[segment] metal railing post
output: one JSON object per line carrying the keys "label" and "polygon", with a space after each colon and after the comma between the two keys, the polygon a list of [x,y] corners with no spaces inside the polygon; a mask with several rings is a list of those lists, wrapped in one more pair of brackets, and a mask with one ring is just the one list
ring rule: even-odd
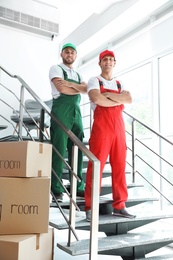
{"label": "metal railing post", "polygon": [[99,217],[99,202],[100,184],[100,162],[98,161],[94,161],[92,165],[93,165],[92,178],[92,198],[91,217],[90,236],[90,251],[89,260],[97,260],[98,258],[98,235]]}
{"label": "metal railing post", "polygon": [[24,96],[24,87],[25,86],[21,85],[20,98],[19,114],[19,119],[20,117],[19,124],[19,136],[22,140],[22,130],[23,124],[22,126],[23,118],[23,110]]}
{"label": "metal railing post", "polygon": [[134,123],[135,125],[135,121],[133,118],[132,123],[132,180],[133,184],[135,181],[135,173],[136,171],[135,166],[136,168],[135,161],[135,130]]}
{"label": "metal railing post", "polygon": [[[70,194],[73,200],[76,201],[76,196],[77,184],[77,180],[75,176],[71,173],[71,181],[70,190]],[[73,147],[72,154],[72,170],[75,172],[77,172],[78,158],[78,148],[75,144]],[[72,228],[75,229],[75,219],[76,209],[71,200],[70,202],[70,208],[69,221]],[[69,229],[68,238],[68,246],[70,246],[72,240],[71,233],[72,235],[71,229]]]}
{"label": "metal railing post", "polygon": [[43,142],[43,138],[44,126],[44,118],[45,114],[44,109],[41,109],[40,114],[40,123],[39,127],[40,125],[39,134],[39,141],[42,142]]}

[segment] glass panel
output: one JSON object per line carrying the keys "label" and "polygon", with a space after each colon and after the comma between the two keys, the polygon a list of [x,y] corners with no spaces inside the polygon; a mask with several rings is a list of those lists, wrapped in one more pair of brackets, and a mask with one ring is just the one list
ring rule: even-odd
{"label": "glass panel", "polygon": [[[173,129],[172,118],[173,104],[172,100],[173,90],[173,79],[172,75],[173,61],[173,53],[170,54],[165,56],[159,59],[159,79],[160,93],[159,97],[160,105],[160,130],[161,134],[165,136],[167,138],[172,142],[173,142]],[[161,184],[161,189],[164,195],[173,203],[172,199],[173,195],[173,188],[172,183],[173,185],[172,164],[173,164],[172,160],[173,148],[171,145],[167,144],[164,142],[162,142],[161,151],[162,156],[170,163],[162,162],[161,166],[162,174],[163,175],[165,179],[162,179]],[[170,204],[166,201],[164,201],[163,205],[165,209]]]}
{"label": "glass panel", "polygon": [[149,63],[142,66],[128,72],[120,76],[118,76],[118,78],[123,84],[125,88],[126,89],[130,91],[132,96],[133,100],[132,104],[128,105],[125,105],[125,110],[140,120],[144,123],[147,123],[148,126],[152,126],[152,101],[151,97],[152,93],[151,82],[151,63]]}
{"label": "glass panel", "polygon": [[160,129],[161,133],[165,135],[165,134],[172,135],[173,133],[172,115],[173,107],[173,98],[172,100],[173,94],[173,74],[172,76],[173,70],[173,53],[170,54],[165,56],[159,59],[159,73],[160,93],[160,119],[161,117],[160,125]]}

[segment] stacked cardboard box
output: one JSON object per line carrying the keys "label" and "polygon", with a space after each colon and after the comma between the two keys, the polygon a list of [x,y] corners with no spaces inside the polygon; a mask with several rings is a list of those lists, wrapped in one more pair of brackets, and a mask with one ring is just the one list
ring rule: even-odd
{"label": "stacked cardboard box", "polygon": [[50,187],[51,166],[52,150],[52,145],[48,144],[30,141],[22,142],[4,142],[0,143],[0,260],[24,260],[28,259],[41,260],[53,260],[53,248],[54,242],[53,229],[49,227],[49,209]]}

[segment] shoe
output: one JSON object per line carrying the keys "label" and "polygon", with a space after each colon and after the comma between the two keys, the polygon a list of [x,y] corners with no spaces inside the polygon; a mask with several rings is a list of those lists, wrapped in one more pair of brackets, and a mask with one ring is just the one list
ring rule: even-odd
{"label": "shoe", "polygon": [[86,221],[90,222],[91,220],[91,210],[87,210],[86,213]]}
{"label": "shoe", "polygon": [[54,195],[56,199],[56,201],[53,196],[52,198],[52,203],[55,203],[57,201],[58,202],[62,202],[63,200],[63,193],[56,193],[58,194],[54,194]]}
{"label": "shoe", "polygon": [[77,197],[80,198],[84,198],[85,197],[85,193],[83,189],[82,191],[77,191]]}
{"label": "shoe", "polygon": [[127,208],[123,208],[119,210],[115,209],[114,208],[113,214],[114,216],[118,216],[128,218],[134,218],[137,216],[135,215],[129,214],[126,209]]}

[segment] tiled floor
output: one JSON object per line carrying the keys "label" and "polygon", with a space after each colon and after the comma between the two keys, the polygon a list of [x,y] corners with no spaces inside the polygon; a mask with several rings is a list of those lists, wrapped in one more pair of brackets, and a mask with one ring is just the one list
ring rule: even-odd
{"label": "tiled floor", "polygon": [[[55,229],[55,237],[54,256],[54,260],[89,260],[89,256],[87,255],[72,256],[59,249],[56,244],[58,243],[56,242],[67,242],[68,235],[68,231],[66,230],[59,230]],[[56,219],[57,220],[58,218],[58,223],[62,223],[65,221],[64,220],[60,213],[58,209],[54,208],[50,208],[50,220]],[[148,256],[160,255],[171,254],[173,255],[173,248],[171,247],[165,247],[148,254]],[[122,258],[118,256],[112,256],[98,255],[98,259],[96,260],[122,260]],[[76,232],[79,238],[85,238],[89,238],[89,231],[85,231],[77,230]],[[172,219],[168,220],[163,220],[163,225],[167,225],[169,226],[171,225],[173,230],[173,223]],[[84,212],[81,212],[77,213],[76,218],[81,218],[85,217],[85,216]],[[145,225],[145,230],[147,230],[147,226],[149,228],[150,223],[149,225]],[[65,212],[68,213],[68,210]],[[100,234],[103,235],[104,237],[104,234]]]}

